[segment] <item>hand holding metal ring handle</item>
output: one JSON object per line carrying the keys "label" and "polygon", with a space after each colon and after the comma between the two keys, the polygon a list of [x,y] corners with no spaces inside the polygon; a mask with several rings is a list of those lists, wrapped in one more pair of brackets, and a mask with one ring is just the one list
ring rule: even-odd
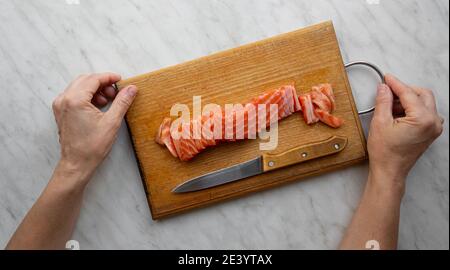
{"label": "hand holding metal ring handle", "polygon": [[[350,67],[357,65],[363,65],[373,69],[379,76],[383,84],[384,83],[385,83],[384,75],[380,68],[373,64],[368,62],[362,61],[353,61],[355,62],[350,62],[344,65],[347,70]],[[359,115],[363,115],[374,111],[375,109],[375,107],[371,107],[371,108],[359,111],[358,112]]]}

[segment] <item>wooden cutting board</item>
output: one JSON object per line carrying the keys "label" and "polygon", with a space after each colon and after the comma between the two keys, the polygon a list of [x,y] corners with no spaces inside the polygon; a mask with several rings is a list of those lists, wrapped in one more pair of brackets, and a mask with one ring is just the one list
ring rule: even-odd
{"label": "wooden cutting board", "polygon": [[[333,26],[330,21],[257,42],[121,81],[117,85],[119,89],[131,84],[137,85],[139,92],[126,118],[139,165],[153,219],[159,219],[179,212],[276,186],[335,169],[342,168],[363,160],[367,158],[366,144]],[[289,82],[294,82],[298,93],[310,91],[312,86],[322,83],[331,83],[335,90],[337,109],[334,114],[344,119],[345,123],[340,129],[332,129],[321,123],[310,126],[306,125],[301,115],[296,113],[279,123],[279,140],[277,149],[271,152],[278,153],[300,145],[326,139],[333,135],[348,137],[348,146],[339,154],[322,158],[228,184],[197,192],[182,194],[174,194],[170,191],[180,183],[197,176],[252,159],[260,155],[259,140],[226,143],[206,150],[189,162],[182,162],[172,156],[167,149],[154,142],[155,135],[163,118],[169,116],[171,106],[176,103],[185,103],[192,109],[192,99],[194,95],[202,97],[202,104],[215,103],[220,105],[246,102],[266,91],[280,86]]]}

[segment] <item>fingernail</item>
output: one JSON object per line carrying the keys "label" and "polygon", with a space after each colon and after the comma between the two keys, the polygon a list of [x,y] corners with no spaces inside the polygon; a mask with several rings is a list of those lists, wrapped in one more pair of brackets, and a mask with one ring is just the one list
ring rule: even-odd
{"label": "fingernail", "polygon": [[128,88],[126,94],[132,97],[134,97],[137,93],[137,87],[133,85],[132,86],[128,86],[130,87]]}

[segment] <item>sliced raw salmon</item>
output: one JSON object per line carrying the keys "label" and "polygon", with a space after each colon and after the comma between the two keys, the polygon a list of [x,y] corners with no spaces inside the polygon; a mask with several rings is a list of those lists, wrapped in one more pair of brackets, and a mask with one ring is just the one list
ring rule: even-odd
{"label": "sliced raw salmon", "polygon": [[311,90],[320,92],[327,96],[329,100],[331,103],[331,110],[330,112],[334,111],[336,109],[335,98],[331,84],[320,84],[311,88],[313,89]]}
{"label": "sliced raw salmon", "polygon": [[172,155],[175,157],[179,156],[178,155],[174,146],[170,132],[170,128],[172,122],[170,118],[165,118],[161,124],[155,139],[156,142],[167,147]]}
{"label": "sliced raw salmon", "polygon": [[331,101],[323,92],[316,90],[312,90],[311,93],[311,98],[313,103],[320,109],[327,112],[331,112],[333,110],[333,106]]}
{"label": "sliced raw salmon", "polygon": [[[178,122],[178,126],[169,118],[164,118],[159,128],[155,138],[156,142],[167,147],[172,155],[183,161],[188,161],[205,149],[221,142],[227,142],[245,139],[255,139],[257,133],[264,129],[268,128],[270,124],[285,118],[296,112],[301,111],[307,124],[311,124],[320,121],[332,127],[336,128],[342,125],[343,121],[330,113],[335,109],[335,101],[333,91],[330,84],[322,84],[312,88],[311,92],[298,96],[294,85],[286,85],[274,90],[264,93],[241,106],[234,106],[230,112],[226,114],[224,109],[222,112],[210,112],[202,116],[187,123]],[[271,106],[276,105],[277,110],[271,114]],[[181,135],[176,137],[174,134]]]}
{"label": "sliced raw salmon", "polygon": [[316,109],[315,112],[315,113],[320,120],[322,122],[333,128],[338,128],[343,124],[343,120],[339,118],[334,116],[328,112],[320,109]]}
{"label": "sliced raw salmon", "polygon": [[299,96],[299,100],[301,105],[303,115],[306,123],[309,124],[315,123],[319,121],[319,118],[315,115],[314,106],[310,94],[304,94]]}

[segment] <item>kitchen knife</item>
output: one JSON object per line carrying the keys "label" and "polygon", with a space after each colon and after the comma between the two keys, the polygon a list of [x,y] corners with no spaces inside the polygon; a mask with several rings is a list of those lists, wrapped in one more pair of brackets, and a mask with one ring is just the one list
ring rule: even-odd
{"label": "kitchen knife", "polygon": [[187,181],[179,185],[172,190],[173,193],[183,193],[197,191],[221,185],[271,171],[321,157],[335,154],[343,150],[347,144],[347,137],[333,136],[326,140],[296,147],[279,154],[264,154],[252,160],[206,174]]}

